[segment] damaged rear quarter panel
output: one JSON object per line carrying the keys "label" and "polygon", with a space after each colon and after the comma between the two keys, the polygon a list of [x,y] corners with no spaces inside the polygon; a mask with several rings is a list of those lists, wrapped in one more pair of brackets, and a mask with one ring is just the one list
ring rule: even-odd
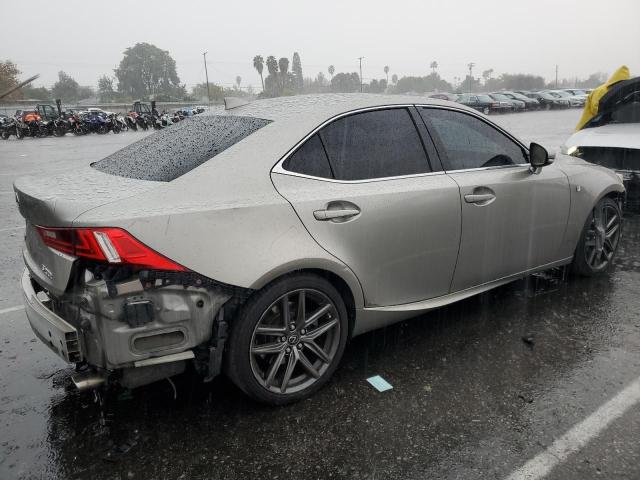
{"label": "damaged rear quarter panel", "polygon": [[129,199],[114,202],[85,212],[74,221],[74,226],[110,226],[123,228],[150,247],[174,261],[206,277],[235,286],[256,289],[280,275],[303,268],[319,268],[331,271],[344,279],[351,288],[357,306],[362,304],[362,290],[354,274],[343,264],[320,247],[308,233],[287,201],[280,196],[271,183],[270,171],[275,162],[293,145],[270,123],[242,141],[192,171],[173,181]]}

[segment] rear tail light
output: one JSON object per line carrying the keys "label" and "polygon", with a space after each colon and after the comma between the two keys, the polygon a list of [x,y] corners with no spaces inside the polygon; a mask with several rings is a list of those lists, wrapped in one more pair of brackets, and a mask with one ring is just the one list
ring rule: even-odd
{"label": "rear tail light", "polygon": [[113,264],[119,264],[161,270],[185,271],[186,268],[161,255],[139,241],[123,229],[107,227],[103,228],[52,228],[37,226],[36,228],[45,244],[55,250],[80,257]]}
{"label": "rear tail light", "polygon": [[500,106],[500,104],[498,103],[493,103],[492,102],[491,107],[496,108]]}

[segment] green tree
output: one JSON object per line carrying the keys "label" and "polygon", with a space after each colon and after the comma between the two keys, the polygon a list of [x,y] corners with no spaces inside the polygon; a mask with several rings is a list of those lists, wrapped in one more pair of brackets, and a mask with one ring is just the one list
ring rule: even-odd
{"label": "green tree", "polygon": [[29,99],[42,100],[51,100],[52,96],[50,91],[45,87],[34,87],[30,85],[26,85],[20,89],[22,92],[23,98]]}
{"label": "green tree", "polygon": [[298,52],[294,52],[292,59],[292,71],[295,90],[298,92],[302,91],[304,86],[304,82],[302,69],[300,57]]}
{"label": "green tree", "polygon": [[397,84],[398,80],[398,78],[397,74],[393,74],[392,77],[392,82],[394,85]]}
{"label": "green tree", "polygon": [[432,71],[432,73],[436,73],[438,67],[438,63],[437,61],[433,61],[430,63],[430,67]]}
{"label": "green tree", "polygon": [[125,50],[123,58],[115,72],[118,82],[118,91],[134,98],[157,98],[161,97],[171,99],[180,97],[186,93],[184,86],[180,85],[175,62],[168,52],[148,43],[137,43],[136,45]]}
{"label": "green tree", "polygon": [[492,77],[492,75],[494,71],[493,69],[489,69],[482,72],[482,76],[486,85]]}
{"label": "green tree", "polygon": [[289,61],[286,57],[281,57],[278,62],[278,65],[280,73],[280,78],[281,90],[286,89],[288,77]]}
{"label": "green tree", "polygon": [[114,86],[114,79],[106,75],[102,75],[98,80],[98,94],[101,102],[112,102],[115,98],[116,92]]}
{"label": "green tree", "polygon": [[[194,100],[199,101],[203,101],[207,100],[207,84],[203,82],[192,87],[190,95]],[[215,101],[220,101],[224,98],[224,93],[223,88],[215,84],[210,82],[209,85],[209,90],[211,94],[211,98]]]}
{"label": "green tree", "polygon": [[331,82],[331,89],[333,92],[346,93],[356,92],[360,90],[360,79],[359,75],[355,72],[351,73],[343,73],[341,72],[332,77]]}
{"label": "green tree", "polygon": [[383,69],[386,76],[386,83],[388,83],[388,75],[390,68],[389,70],[389,66],[384,66],[384,69]]}
{"label": "green tree", "polygon": [[239,89],[240,89],[241,82],[242,80],[241,76],[236,76],[236,80],[235,78],[236,84],[236,88]]}
{"label": "green tree", "polygon": [[[20,83],[18,77],[21,73],[16,64],[9,60],[0,63],[0,94],[14,87]],[[23,95],[22,89],[18,89],[3,99],[5,100],[21,99]]]}
{"label": "green tree", "polygon": [[454,88],[449,83],[441,78],[437,72],[433,72],[427,76],[419,77],[410,76],[401,78],[395,82],[395,93],[409,93],[407,92],[421,93],[437,91],[450,91]]}
{"label": "green tree", "polygon": [[253,65],[254,67],[258,72],[260,76],[263,90],[264,91],[265,86],[263,77],[264,61],[263,57],[260,55],[256,55],[253,59]]}
{"label": "green tree", "polygon": [[274,56],[267,56],[266,63],[268,74],[267,78],[265,80],[265,96],[278,96],[280,89],[279,85],[280,85],[279,79],[278,62]]}
{"label": "green tree", "polygon": [[332,65],[331,64],[328,68],[328,72],[330,75],[330,76],[332,80],[334,75],[335,69],[336,68]]}
{"label": "green tree", "polygon": [[53,86],[50,92],[55,99],[61,99],[64,101],[70,101],[72,102],[77,100],[82,96],[79,91],[80,87],[77,81],[76,81],[69,75],[63,71],[58,71],[58,81]]}

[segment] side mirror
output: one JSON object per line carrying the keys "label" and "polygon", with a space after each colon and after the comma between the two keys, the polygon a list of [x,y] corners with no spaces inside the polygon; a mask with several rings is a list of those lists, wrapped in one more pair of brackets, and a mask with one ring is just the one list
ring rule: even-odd
{"label": "side mirror", "polygon": [[529,149],[529,159],[531,167],[530,168],[532,173],[538,174],[544,166],[549,165],[550,161],[549,155],[546,149],[542,146],[536,143],[532,142]]}

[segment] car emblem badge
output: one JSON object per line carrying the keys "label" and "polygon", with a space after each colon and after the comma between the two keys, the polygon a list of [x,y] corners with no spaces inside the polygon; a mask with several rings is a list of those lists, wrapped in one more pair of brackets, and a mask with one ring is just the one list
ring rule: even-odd
{"label": "car emblem badge", "polygon": [[45,276],[47,276],[52,281],[54,276],[53,273],[46,265],[42,264],[41,265],[41,269]]}
{"label": "car emblem badge", "polygon": [[288,338],[288,342],[293,345],[294,344],[296,344],[298,340],[298,336],[296,335],[292,335]]}

